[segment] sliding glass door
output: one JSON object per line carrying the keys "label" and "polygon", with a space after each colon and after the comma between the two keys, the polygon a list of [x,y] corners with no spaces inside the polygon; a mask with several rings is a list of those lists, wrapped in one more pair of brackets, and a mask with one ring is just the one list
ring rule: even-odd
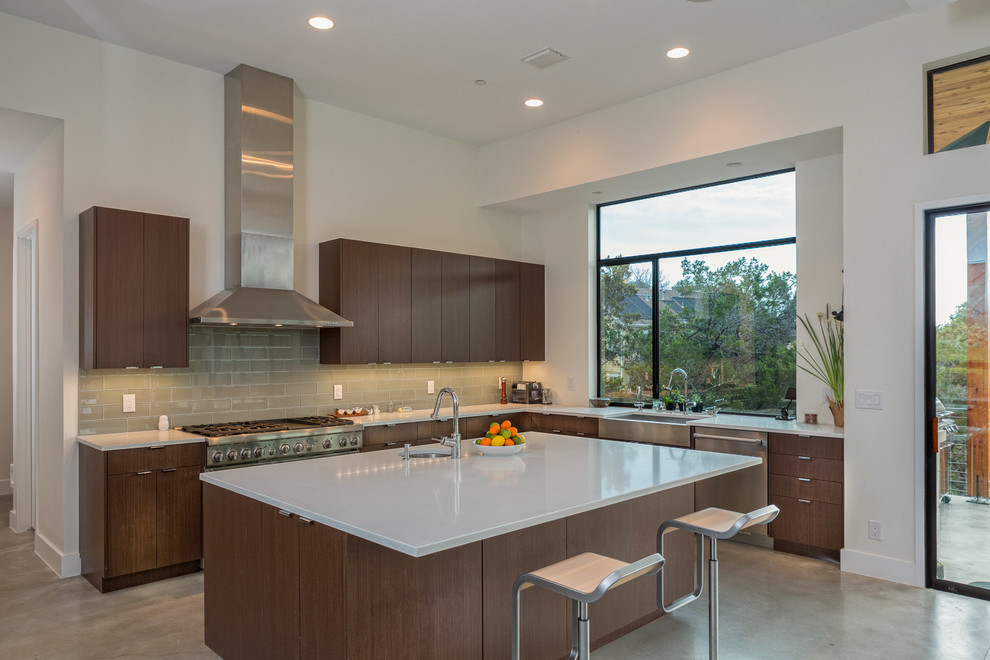
{"label": "sliding glass door", "polygon": [[990,599],[990,453],[988,449],[988,396],[990,389],[990,365],[988,361],[988,215],[990,204],[928,211],[925,224],[926,282],[926,441],[924,449],[926,472],[927,584],[940,589]]}

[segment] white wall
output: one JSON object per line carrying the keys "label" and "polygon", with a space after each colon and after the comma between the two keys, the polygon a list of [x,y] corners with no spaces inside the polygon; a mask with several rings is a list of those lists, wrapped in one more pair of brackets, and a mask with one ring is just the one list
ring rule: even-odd
{"label": "white wall", "polygon": [[[798,281],[797,312],[799,316],[806,316],[817,328],[817,313],[824,312],[827,304],[834,310],[841,309],[842,303],[843,230],[842,223],[842,155],[836,155],[796,163],[797,277]],[[821,424],[831,424],[833,420],[827,404],[822,399],[823,383],[799,368],[797,374],[798,399],[794,410],[799,421],[803,421],[805,413],[817,413]],[[797,336],[799,344],[803,343],[814,355],[814,350],[803,327],[798,323]],[[799,357],[799,364],[806,364]]]}
{"label": "white wall", "polygon": [[6,277],[0,277],[0,495],[11,493],[9,477],[10,464],[13,460],[13,449],[12,402],[13,398],[12,365],[12,326],[9,322],[12,311],[12,279],[13,208],[0,208],[0,269],[6,273]]}
{"label": "white wall", "polygon": [[[669,164],[839,127],[843,130],[842,185],[842,236],[846,321],[846,392],[870,388],[885,392],[885,410],[846,409],[844,569],[909,583],[921,580],[922,550],[916,526],[922,493],[916,470],[922,452],[916,382],[922,359],[915,333],[916,274],[921,266],[916,254],[915,204],[974,195],[990,198],[990,146],[924,156],[924,64],[985,47],[990,28],[990,5],[980,0],[963,0],[922,14],[906,16],[481,148],[481,201],[495,205],[574,186],[581,186]],[[548,342],[570,341],[557,333],[585,320],[578,310],[567,319],[553,322]],[[559,231],[584,231],[588,219],[575,211],[569,222],[557,220]],[[582,346],[563,359],[570,369],[583,369],[588,353]],[[867,520],[881,521],[883,541],[867,539]],[[583,261],[586,255],[576,252],[570,257]]]}
{"label": "white wall", "polygon": [[[191,236],[190,300],[193,306],[223,288],[223,82],[219,75],[0,14],[0,107],[62,119],[64,125],[14,183],[23,186],[46,177],[29,173],[57,167],[60,172],[58,209],[42,219],[42,274],[45,342],[42,379],[45,394],[40,465],[39,537],[49,549],[38,550],[62,575],[78,572],[77,433],[78,419],[78,283],[78,213],[93,205],[105,205],[189,217]],[[304,165],[296,189],[297,287],[315,298],[317,287],[315,254],[318,241],[344,236],[509,257],[519,256],[520,231],[518,218],[477,207],[475,148],[314,103],[297,103],[301,149],[296,161]],[[18,208],[15,194],[15,227],[20,227],[33,214]]]}

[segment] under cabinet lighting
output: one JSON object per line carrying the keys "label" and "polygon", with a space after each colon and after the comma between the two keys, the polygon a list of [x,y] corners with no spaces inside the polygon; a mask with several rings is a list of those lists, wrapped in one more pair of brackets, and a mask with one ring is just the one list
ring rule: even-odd
{"label": "under cabinet lighting", "polygon": [[324,30],[328,30],[334,27],[334,23],[330,18],[319,16],[315,16],[308,20],[309,25],[317,29]]}

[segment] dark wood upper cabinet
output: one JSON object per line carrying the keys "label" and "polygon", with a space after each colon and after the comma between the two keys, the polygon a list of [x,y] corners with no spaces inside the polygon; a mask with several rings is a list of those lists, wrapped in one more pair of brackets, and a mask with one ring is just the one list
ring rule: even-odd
{"label": "dark wood upper cabinet", "polygon": [[80,214],[80,368],[173,367],[188,367],[189,219],[98,207],[93,207]]}
{"label": "dark wood upper cabinet", "polygon": [[429,363],[441,361],[442,357],[442,252],[412,248],[410,255],[410,270],[411,274],[410,291],[411,308],[410,313],[411,348],[410,361],[414,363]]}
{"label": "dark wood upper cabinet", "polygon": [[378,338],[378,361],[385,363],[411,363],[411,248],[388,245],[378,245],[378,265],[379,269],[378,288],[379,321]]}
{"label": "dark wood upper cabinet", "polygon": [[341,239],[320,243],[320,304],[354,322],[354,328],[321,329],[321,364],[474,362],[544,360],[544,313],[543,266],[483,257]]}
{"label": "dark wood upper cabinet", "polygon": [[494,327],[494,359],[500,361],[520,361],[520,262],[496,260],[495,265],[495,282],[494,280],[496,320]]}
{"label": "dark wood upper cabinet", "polygon": [[497,326],[501,326],[500,319],[501,311],[496,308],[495,282],[496,276],[496,259],[471,255],[470,260],[470,362],[489,362],[495,359],[494,339]]}
{"label": "dark wood upper cabinet", "polygon": [[379,361],[379,282],[378,244],[342,239],[320,243],[320,268],[319,303],[354,323],[352,328],[325,328],[320,330],[321,340],[320,362],[324,364],[360,364],[375,363]]}
{"label": "dark wood upper cabinet", "polygon": [[442,281],[441,290],[442,306],[441,329],[442,355],[441,359],[445,362],[466,362],[470,360],[471,309],[470,304],[470,256],[443,252],[442,259]]}
{"label": "dark wood upper cabinet", "polygon": [[537,264],[520,263],[519,307],[520,311],[519,333],[520,343],[520,360],[545,360],[545,266]]}

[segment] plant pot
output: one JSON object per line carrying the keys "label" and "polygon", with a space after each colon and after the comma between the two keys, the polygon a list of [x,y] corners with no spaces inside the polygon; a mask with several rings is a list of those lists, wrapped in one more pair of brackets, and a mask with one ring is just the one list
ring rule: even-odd
{"label": "plant pot", "polygon": [[827,400],[830,410],[833,416],[834,426],[839,427],[844,427],[844,403],[837,403],[829,397]]}
{"label": "plant pot", "polygon": [[674,411],[676,408],[676,404],[672,402],[670,402],[665,404],[665,406],[666,410],[670,411]]}

